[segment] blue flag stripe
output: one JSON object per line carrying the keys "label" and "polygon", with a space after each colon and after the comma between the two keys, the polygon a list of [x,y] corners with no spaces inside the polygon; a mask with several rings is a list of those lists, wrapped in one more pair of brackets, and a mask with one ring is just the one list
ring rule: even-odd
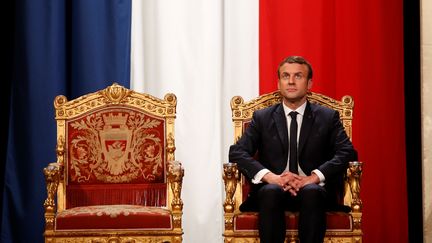
{"label": "blue flag stripe", "polygon": [[130,88],[130,46],[131,4],[130,0],[107,1],[103,0],[46,1],[36,0],[34,1],[18,1],[15,6],[16,10],[15,46],[13,50],[14,66],[10,92],[9,128],[4,179],[1,231],[1,242],[43,242],[44,214],[43,203],[46,197],[46,189],[42,170],[49,163],[55,161],[56,127],[53,104],[55,96],[62,94],[72,99],[84,94],[104,88],[114,82]]}

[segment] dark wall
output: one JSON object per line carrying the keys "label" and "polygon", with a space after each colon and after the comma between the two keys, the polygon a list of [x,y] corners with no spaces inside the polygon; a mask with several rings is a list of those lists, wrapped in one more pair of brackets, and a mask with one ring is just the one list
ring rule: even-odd
{"label": "dark wall", "polygon": [[[2,43],[3,41],[2,48],[2,70],[0,78],[1,79],[0,86],[2,90],[2,94],[0,96],[0,104],[1,120],[2,118],[0,129],[0,189],[1,187],[0,196],[0,218],[2,218],[3,197],[4,179],[8,134],[8,129],[10,98],[10,91],[13,72],[13,57],[15,14],[15,2],[12,0],[7,0],[2,3],[1,14],[3,17],[3,21],[1,21]],[[0,223],[0,230],[1,228],[1,221]]]}
{"label": "dark wall", "polygon": [[409,242],[423,242],[423,225],[422,202],[422,158],[421,154],[422,150],[421,135],[421,71],[420,60],[421,56],[420,51],[420,0],[404,0],[404,33],[405,87],[406,140],[407,181],[408,197],[408,218]]}

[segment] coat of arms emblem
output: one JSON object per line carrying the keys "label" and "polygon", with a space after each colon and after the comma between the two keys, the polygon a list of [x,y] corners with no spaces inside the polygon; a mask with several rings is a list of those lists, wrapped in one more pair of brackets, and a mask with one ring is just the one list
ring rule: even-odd
{"label": "coat of arms emblem", "polygon": [[163,124],[160,120],[154,119],[141,113],[131,111],[117,110],[119,111],[111,110],[108,112],[101,111],[87,116],[77,121],[71,122],[69,126],[69,144],[71,151],[69,165],[73,172],[70,179],[79,183],[101,182],[116,183],[139,181],[156,182],[162,178],[164,173],[163,163],[164,149],[163,140],[159,139],[163,133]]}
{"label": "coat of arms emblem", "polygon": [[123,173],[126,169],[126,161],[130,155],[131,135],[132,131],[130,131],[126,125],[126,123],[128,116],[122,114],[114,115],[111,113],[107,115],[103,115],[104,125],[103,130],[99,130],[99,134],[101,141],[103,155],[103,159],[107,162],[107,168],[111,175],[118,175]]}

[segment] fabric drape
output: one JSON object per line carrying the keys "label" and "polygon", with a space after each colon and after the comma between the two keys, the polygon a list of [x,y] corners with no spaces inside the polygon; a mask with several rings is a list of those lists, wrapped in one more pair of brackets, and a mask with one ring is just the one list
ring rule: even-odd
{"label": "fabric drape", "polygon": [[1,242],[43,242],[44,216],[43,202],[46,198],[45,181],[42,170],[51,162],[56,161],[55,147],[56,143],[56,127],[53,103],[55,96],[62,94],[72,99],[84,94],[104,88],[114,81],[129,87],[130,54],[130,9],[131,5],[129,1],[87,1],[83,0],[71,1],[17,1],[16,6],[15,47],[13,51],[14,67],[10,93],[11,97],[10,103],[9,126],[4,188],[2,188],[3,200],[1,231]]}
{"label": "fabric drape", "polygon": [[364,242],[408,242],[408,229],[405,141],[404,81],[403,30],[403,0],[387,0],[345,1],[331,0],[322,1],[280,0],[272,1],[260,0],[259,42],[260,62],[260,94],[275,90],[277,77],[275,71],[280,61],[288,55],[301,55],[310,61],[314,69],[313,85],[312,91],[320,92],[340,100],[346,94],[354,97],[353,143],[359,154],[359,160],[364,162],[361,186],[361,194],[363,202],[363,222]]}
{"label": "fabric drape", "polygon": [[231,123],[230,100],[234,95],[242,95],[246,100],[258,95],[258,31],[257,27],[258,1],[213,1],[189,0],[186,4],[182,1],[138,1],[133,1],[132,30],[131,88],[142,91],[161,97],[168,92],[174,92],[178,99],[176,125],[176,159],[181,161],[185,169],[182,194],[184,205],[183,213],[184,242],[222,242],[223,219],[222,208],[223,193],[222,172],[222,162],[228,162],[228,149],[233,140],[234,133]]}

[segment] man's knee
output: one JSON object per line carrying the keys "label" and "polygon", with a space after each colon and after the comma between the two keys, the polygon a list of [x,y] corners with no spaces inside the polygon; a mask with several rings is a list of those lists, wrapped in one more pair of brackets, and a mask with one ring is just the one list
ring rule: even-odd
{"label": "man's knee", "polygon": [[280,202],[284,194],[284,193],[283,189],[279,186],[274,184],[265,184],[267,185],[263,185],[258,191],[258,200],[261,202],[265,202],[269,203],[274,202]]}
{"label": "man's knee", "polygon": [[304,201],[315,201],[321,203],[323,203],[327,193],[326,192],[325,188],[319,185],[315,184],[311,184],[307,185],[301,189],[300,194],[303,202]]}

